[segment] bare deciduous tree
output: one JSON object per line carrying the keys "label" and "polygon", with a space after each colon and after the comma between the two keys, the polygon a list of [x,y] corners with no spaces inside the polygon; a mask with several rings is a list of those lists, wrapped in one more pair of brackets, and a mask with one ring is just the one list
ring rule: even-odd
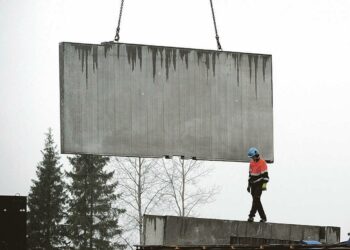
{"label": "bare deciduous tree", "polygon": [[179,157],[175,157],[171,160],[164,160],[160,161],[160,165],[162,169],[161,173],[158,177],[164,185],[165,189],[165,196],[169,198],[170,204],[170,208],[179,216],[187,217],[194,214],[194,209],[200,205],[206,204],[214,201],[214,196],[218,193],[219,189],[217,186],[209,187],[206,185],[200,185],[200,180],[211,172],[210,168],[204,166],[203,162],[194,160],[185,160]]}
{"label": "bare deciduous tree", "polygon": [[[152,212],[157,212],[155,208],[160,209],[163,196],[164,186],[165,184],[157,177],[158,173],[156,171],[155,167],[158,166],[157,159],[133,158],[126,158],[116,157],[114,160],[114,164],[117,170],[116,173],[120,188],[121,198],[125,205],[126,211],[126,216],[124,219],[124,227],[123,227],[125,243],[130,247],[137,241],[142,245],[142,240],[143,214],[148,214]],[[135,231],[137,231],[138,236],[135,235]]]}
{"label": "bare deciduous tree", "polygon": [[210,168],[204,166],[203,162],[192,160],[184,160],[176,156],[172,160],[158,159],[130,158],[123,158],[119,157],[113,159],[113,165],[117,169],[116,173],[120,188],[118,191],[121,195],[121,199],[124,203],[126,210],[123,226],[123,238],[125,242],[131,249],[133,244],[138,243],[142,244],[143,236],[143,215],[152,213],[165,214],[176,214],[180,216],[187,216],[194,215],[194,209],[199,206],[214,201],[214,197],[218,190],[216,186],[210,187],[199,182],[212,171]]}

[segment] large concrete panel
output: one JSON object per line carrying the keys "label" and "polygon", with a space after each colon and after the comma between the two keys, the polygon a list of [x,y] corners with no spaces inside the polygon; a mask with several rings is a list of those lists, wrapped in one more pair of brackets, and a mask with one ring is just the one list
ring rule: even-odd
{"label": "large concrete panel", "polygon": [[125,156],[157,157],[177,155],[205,160],[247,161],[246,152],[249,147],[254,146],[260,148],[266,161],[273,161],[273,107],[272,84],[272,56],[268,55],[153,46],[113,43],[98,45],[70,43],[60,43],[61,132],[61,153],[80,153]]}
{"label": "large concrete panel", "polygon": [[[243,221],[222,220],[171,216],[156,216],[144,215],[144,245],[213,245],[230,244],[230,241],[238,241],[253,239],[255,240],[264,239],[271,243],[294,242],[298,242],[302,240],[315,240],[330,244],[336,243],[340,241],[340,227],[329,227],[302,225],[283,224],[273,223],[255,223]],[[159,226],[155,227],[156,221],[159,221]]]}

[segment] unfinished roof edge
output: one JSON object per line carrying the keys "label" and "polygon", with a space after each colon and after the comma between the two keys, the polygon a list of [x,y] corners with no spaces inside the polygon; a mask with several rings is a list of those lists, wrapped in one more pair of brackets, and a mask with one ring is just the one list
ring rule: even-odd
{"label": "unfinished roof edge", "polygon": [[173,249],[177,250],[181,249],[196,250],[203,249],[201,250],[210,249],[220,250],[227,249],[243,249],[247,250],[270,249],[315,249],[313,250],[322,249],[335,249],[350,250],[350,245],[334,244],[308,245],[302,244],[274,244],[252,245],[245,244],[241,245],[229,244],[231,245],[198,245],[188,246],[178,245],[174,246],[162,245],[135,245],[137,250],[148,250],[146,249],[155,250],[160,250]]}
{"label": "unfinished roof edge", "polygon": [[[186,219],[190,219],[207,220],[218,221],[237,222],[241,222],[248,223],[247,221],[243,220],[239,220],[221,219],[212,218],[196,217],[187,216],[189,217],[183,217],[171,215],[158,215],[144,214],[144,217],[161,217],[165,218],[168,217]],[[266,222],[266,224],[274,224],[279,225],[283,224],[283,225],[302,226],[321,227],[328,227],[341,228],[336,226],[330,225],[312,225],[300,224],[282,223],[270,222]],[[256,221],[255,223],[257,223]]]}
{"label": "unfinished roof edge", "polygon": [[269,240],[274,243],[286,243],[304,240],[315,240],[323,243],[332,244],[340,242],[340,228],[331,226],[319,226],[291,224],[267,223],[254,223],[245,221],[227,220],[201,218],[169,216],[144,215],[144,245],[226,245],[231,244],[231,240],[237,238],[245,238],[264,239]]}

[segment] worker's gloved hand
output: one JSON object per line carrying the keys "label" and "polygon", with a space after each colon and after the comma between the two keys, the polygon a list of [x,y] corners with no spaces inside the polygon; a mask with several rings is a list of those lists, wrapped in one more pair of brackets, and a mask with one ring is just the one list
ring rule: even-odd
{"label": "worker's gloved hand", "polygon": [[250,194],[251,189],[250,185],[249,187],[248,185],[247,190]]}

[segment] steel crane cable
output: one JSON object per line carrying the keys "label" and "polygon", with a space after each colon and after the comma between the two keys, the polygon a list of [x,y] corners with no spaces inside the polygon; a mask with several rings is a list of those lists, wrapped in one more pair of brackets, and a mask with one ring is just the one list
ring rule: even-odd
{"label": "steel crane cable", "polygon": [[214,10],[212,0],[210,0],[211,9],[212,13],[214,26],[215,30],[215,35],[216,35],[215,37],[217,42],[217,46],[218,50],[220,50],[221,52],[222,48],[219,40],[219,36],[218,34],[216,22]]}
{"label": "steel crane cable", "polygon": [[[217,29],[215,14],[213,5],[212,0],[210,0],[211,9],[212,13],[213,20],[215,31],[215,37],[217,42],[217,46],[218,50],[222,50]],[[121,19],[123,10],[124,2],[124,0],[121,0],[121,2],[119,14],[118,25],[116,29],[116,32],[114,40],[115,42],[119,42],[120,36],[119,34],[120,30]]]}
{"label": "steel crane cable", "polygon": [[122,14],[124,4],[124,0],[121,0],[121,2],[119,14],[118,27],[117,25],[116,34],[114,40],[115,42],[119,42],[120,37],[119,34],[120,30],[120,26]]}

